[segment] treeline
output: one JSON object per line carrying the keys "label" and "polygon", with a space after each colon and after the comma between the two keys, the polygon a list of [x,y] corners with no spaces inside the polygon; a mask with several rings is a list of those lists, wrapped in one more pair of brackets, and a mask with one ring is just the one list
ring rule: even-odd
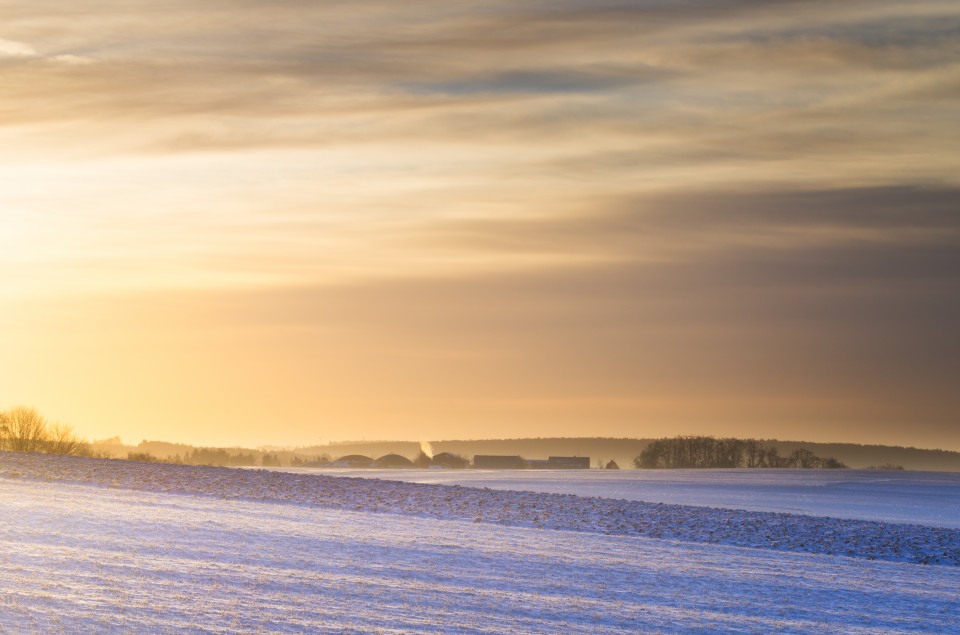
{"label": "treeline", "polygon": [[838,469],[848,467],[834,458],[823,458],[804,448],[797,448],[788,455],[781,455],[778,449],[771,445],[765,446],[757,439],[717,438],[705,436],[681,436],[654,440],[633,460],[637,468],[649,469],[664,468],[671,469],[694,468],[788,468],[811,469]]}
{"label": "treeline", "polygon": [[[633,460],[648,446],[657,440],[652,438],[561,437],[465,440],[430,439],[435,452],[447,451],[466,457],[482,454],[495,455],[518,455],[530,458],[545,458],[549,456],[590,456],[592,461],[613,459],[622,467],[633,467]],[[938,449],[846,443],[829,443],[809,441],[788,441],[772,439],[756,439],[763,448],[776,447],[778,457],[789,458],[797,449],[806,449],[820,457],[833,457],[851,468],[866,469],[887,465],[901,466],[909,470],[960,471],[960,452]],[[382,440],[341,442],[297,448],[296,452],[302,455],[317,455],[325,453],[335,457],[351,454],[357,454],[376,457],[392,453],[413,457],[419,450],[419,442]]]}
{"label": "treeline", "polygon": [[5,411],[0,411],[0,450],[19,452],[37,452],[64,455],[92,456],[92,451],[90,444],[77,437],[70,426],[48,422],[36,409],[24,406],[18,406]]}
{"label": "treeline", "polygon": [[18,406],[0,412],[0,451],[31,452],[104,458],[124,458],[130,460],[194,465],[283,467],[304,465],[314,461],[331,460],[327,454],[314,455],[288,450],[261,450],[238,448],[195,447],[184,444],[144,441],[136,446],[127,446],[117,437],[91,443],[77,436],[71,426],[50,422],[33,407]]}
{"label": "treeline", "polygon": [[[149,452],[136,450],[127,452],[125,458],[128,460],[189,465],[201,465],[225,467],[299,467],[322,461],[331,461],[329,455],[311,456],[301,456],[291,451],[279,451],[275,452],[226,448],[202,447],[194,447],[186,452],[173,455],[156,455]],[[151,442],[143,442],[138,447],[149,444]]]}
{"label": "treeline", "polygon": [[[676,439],[580,438],[557,437],[473,440],[441,440],[432,442],[435,452],[447,451],[465,457],[481,454],[537,457],[558,456],[586,456],[612,460],[621,466],[654,467],[759,467],[837,468],[850,466],[861,469],[898,469],[960,471],[960,452],[893,446],[787,441],[772,439],[736,439],[689,436]],[[420,443],[410,441],[356,441],[292,448],[264,446],[255,449],[236,447],[200,447],[179,443],[145,440],[136,445],[127,445],[118,437],[89,442],[77,437],[70,426],[48,422],[33,408],[21,406],[0,412],[0,450],[51,453],[203,465],[284,467],[327,462],[333,457],[354,454],[376,457],[394,453],[414,457],[419,451]],[[821,458],[815,452],[837,458]]]}
{"label": "treeline", "polygon": [[201,465],[235,467],[296,467],[322,461],[329,461],[331,457],[327,454],[316,454],[302,451],[285,449],[256,449],[233,447],[208,447],[158,441],[143,440],[135,446],[123,444],[119,437],[92,442],[92,447],[100,456],[140,461],[192,465]]}
{"label": "treeline", "polygon": [[[193,450],[182,455],[166,456],[159,456],[143,451],[131,451],[126,454],[126,459],[135,461],[195,465],[228,466],[252,466],[262,464],[253,457],[252,453],[244,454],[232,454],[223,448],[194,448]],[[268,458],[266,465],[272,465]]]}

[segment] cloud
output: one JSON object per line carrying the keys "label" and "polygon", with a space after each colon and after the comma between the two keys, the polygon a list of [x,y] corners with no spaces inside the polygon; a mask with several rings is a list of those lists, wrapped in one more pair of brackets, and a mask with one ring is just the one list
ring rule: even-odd
{"label": "cloud", "polygon": [[[13,0],[4,4],[4,39],[0,44],[0,152],[5,178],[0,207],[15,211],[31,241],[6,240],[0,262],[12,281],[2,292],[51,296],[124,289],[121,306],[140,290],[159,315],[182,309],[224,337],[257,332],[260,355],[322,386],[326,377],[311,366],[332,350],[332,376],[349,367],[359,408],[372,391],[402,402],[400,386],[428,401],[438,385],[471,404],[453,415],[466,416],[492,402],[564,396],[630,401],[632,410],[604,413],[625,422],[671,415],[642,405],[663,399],[703,422],[713,415],[708,404],[735,394],[727,416],[799,418],[790,408],[824,419],[908,418],[914,403],[925,421],[944,420],[957,409],[945,386],[955,376],[959,159],[958,24],[954,3],[940,0],[820,2],[616,0],[459,3],[386,0],[358,3],[234,0],[101,2],[98,11],[79,11],[72,3]],[[769,413],[751,409],[757,393],[785,406]],[[239,335],[219,353],[227,359],[247,344]],[[466,356],[486,360],[480,367],[457,363]]]}
{"label": "cloud", "polygon": [[413,92],[438,93],[460,95],[502,93],[513,94],[590,93],[635,85],[666,74],[655,69],[600,69],[534,69],[512,70],[494,75],[484,75],[451,81],[406,84],[402,87]]}
{"label": "cloud", "polygon": [[[310,285],[99,299],[95,324],[121,334],[151,324],[150,336],[132,340],[167,342],[184,328],[193,347],[170,347],[202,361],[238,353],[296,376],[296,386],[321,386],[326,397],[312,406],[393,421],[443,415],[443,420],[482,433],[482,419],[516,422],[523,429],[575,430],[587,420],[602,431],[652,429],[659,434],[697,429],[716,434],[763,434],[894,441],[912,435],[925,444],[956,446],[960,438],[943,424],[959,414],[953,378],[960,372],[960,342],[954,333],[960,313],[957,291],[960,254],[955,245],[929,239],[888,244],[849,242],[782,249],[764,245],[749,249],[712,248],[678,259],[653,262],[642,259],[534,270],[370,280],[350,285]],[[550,403],[554,406],[517,413],[517,403]],[[66,312],[76,324],[78,311]],[[901,427],[910,420],[909,435]]]}
{"label": "cloud", "polygon": [[92,58],[70,54],[63,54],[59,55],[55,55],[48,58],[51,61],[71,65],[83,65],[90,64],[94,62]]}
{"label": "cloud", "polygon": [[[899,186],[800,191],[774,188],[747,190],[726,189],[662,194],[642,194],[598,200],[585,209],[571,203],[562,213],[539,219],[475,219],[432,223],[412,236],[427,248],[488,251],[495,253],[551,253],[557,256],[592,256],[594,262],[605,260],[648,262],[698,262],[704,258],[729,258],[739,252],[803,252],[809,250],[875,247],[881,255],[886,248],[894,255],[899,244],[931,248],[931,252],[960,244],[960,218],[955,211],[960,203],[960,190],[953,188],[931,188]],[[932,266],[927,275],[938,275],[943,272]]]}
{"label": "cloud", "polygon": [[37,52],[31,47],[23,43],[4,39],[0,39],[0,56],[15,57],[32,57],[37,55]]}
{"label": "cloud", "polygon": [[29,45],[15,41],[0,39],[0,58],[6,57],[10,58],[31,59],[38,59],[58,64],[75,65],[83,65],[93,63],[92,58],[71,54],[65,54],[43,55]]}
{"label": "cloud", "polygon": [[[450,8],[438,3],[410,6],[384,0],[361,8],[289,1],[270,4],[269,16],[257,3],[183,3],[179,10],[160,10],[145,3],[112,6],[95,20],[54,6],[43,18],[12,20],[11,25],[67,67],[3,68],[7,125],[55,125],[59,146],[89,143],[85,135],[96,135],[101,146],[115,139],[113,151],[182,153],[400,143],[504,144],[502,162],[507,172],[640,170],[675,180],[678,166],[705,167],[736,162],[766,180],[769,161],[799,160],[807,172],[823,165],[814,178],[864,179],[867,173],[889,179],[910,139],[922,139],[927,152],[917,167],[946,179],[956,171],[950,157],[950,107],[958,42],[953,17],[942,3],[851,3],[825,11],[819,3],[734,1],[717,3],[634,2],[489,4],[480,9]],[[510,138],[555,149],[549,159],[521,165],[505,158],[513,149]],[[853,161],[867,153],[871,164]],[[108,133],[94,132],[91,121]]]}

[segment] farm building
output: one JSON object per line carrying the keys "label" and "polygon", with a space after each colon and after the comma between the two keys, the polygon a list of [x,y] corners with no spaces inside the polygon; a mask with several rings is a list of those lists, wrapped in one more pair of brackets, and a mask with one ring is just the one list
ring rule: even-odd
{"label": "farm building", "polygon": [[375,466],[375,461],[370,457],[359,455],[347,455],[337,459],[332,463],[332,467],[366,468],[373,467]]}
{"label": "farm building", "polygon": [[387,454],[376,460],[376,467],[381,468],[410,468],[414,467],[413,461],[403,456],[396,454]]}
{"label": "farm building", "polygon": [[553,465],[549,460],[543,459],[533,459],[529,460],[525,461],[527,469],[556,469]]}
{"label": "farm building", "polygon": [[545,460],[530,460],[526,461],[527,467],[531,469],[590,469],[590,457],[560,457],[552,456]]}
{"label": "farm building", "polygon": [[469,461],[457,455],[447,452],[442,452],[433,456],[431,464],[431,467],[441,467],[447,469],[464,469],[469,466]]}
{"label": "farm building", "polygon": [[547,460],[553,465],[555,469],[590,469],[590,457],[560,457],[552,456]]}
{"label": "farm building", "polygon": [[475,455],[473,461],[473,467],[476,469],[524,469],[528,466],[522,457],[518,456],[482,455]]}

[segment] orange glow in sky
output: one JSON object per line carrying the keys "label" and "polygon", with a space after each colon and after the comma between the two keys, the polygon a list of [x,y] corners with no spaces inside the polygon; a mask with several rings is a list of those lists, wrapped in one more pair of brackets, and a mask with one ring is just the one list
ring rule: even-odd
{"label": "orange glow in sky", "polygon": [[27,403],[89,438],[159,439],[202,444],[310,444],[326,440],[706,434],[911,445],[960,450],[960,196],[959,16],[954,2],[627,2],[276,2],[112,0],[95,4],[9,0],[0,10],[0,409]]}

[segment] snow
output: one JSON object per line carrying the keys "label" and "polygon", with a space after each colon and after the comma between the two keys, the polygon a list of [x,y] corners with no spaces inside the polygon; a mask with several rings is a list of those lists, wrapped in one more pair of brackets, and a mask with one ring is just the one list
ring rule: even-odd
{"label": "snow", "polygon": [[960,473],[902,471],[741,469],[721,470],[452,470],[430,471],[404,469],[388,470],[353,470],[284,468],[284,471],[453,485],[613,498],[650,502],[774,512],[960,528]]}
{"label": "snow", "polygon": [[[545,493],[501,491],[377,480],[0,453],[0,631],[83,632],[291,632],[606,633],[689,630],[757,632],[947,632],[956,629],[960,566],[917,564],[903,560],[804,553],[786,545],[758,548],[719,544],[701,529],[748,535],[750,526],[779,525],[785,536],[808,546],[811,538],[842,544],[872,527],[889,533],[869,548],[891,558],[890,545],[899,542],[913,554],[929,552],[938,538],[949,551],[958,546],[958,532],[953,529],[811,518],[803,516],[683,507]],[[635,513],[653,514],[663,537],[636,534],[629,527]],[[688,523],[701,527],[689,534]]]}
{"label": "snow", "polygon": [[548,493],[483,489],[271,471],[159,464],[128,461],[7,453],[0,468],[0,475],[93,483],[124,488],[213,495],[223,498],[283,502],[361,511],[370,511],[615,535],[640,536],[919,563],[960,565],[960,530],[935,527],[777,513],[675,505]]}

